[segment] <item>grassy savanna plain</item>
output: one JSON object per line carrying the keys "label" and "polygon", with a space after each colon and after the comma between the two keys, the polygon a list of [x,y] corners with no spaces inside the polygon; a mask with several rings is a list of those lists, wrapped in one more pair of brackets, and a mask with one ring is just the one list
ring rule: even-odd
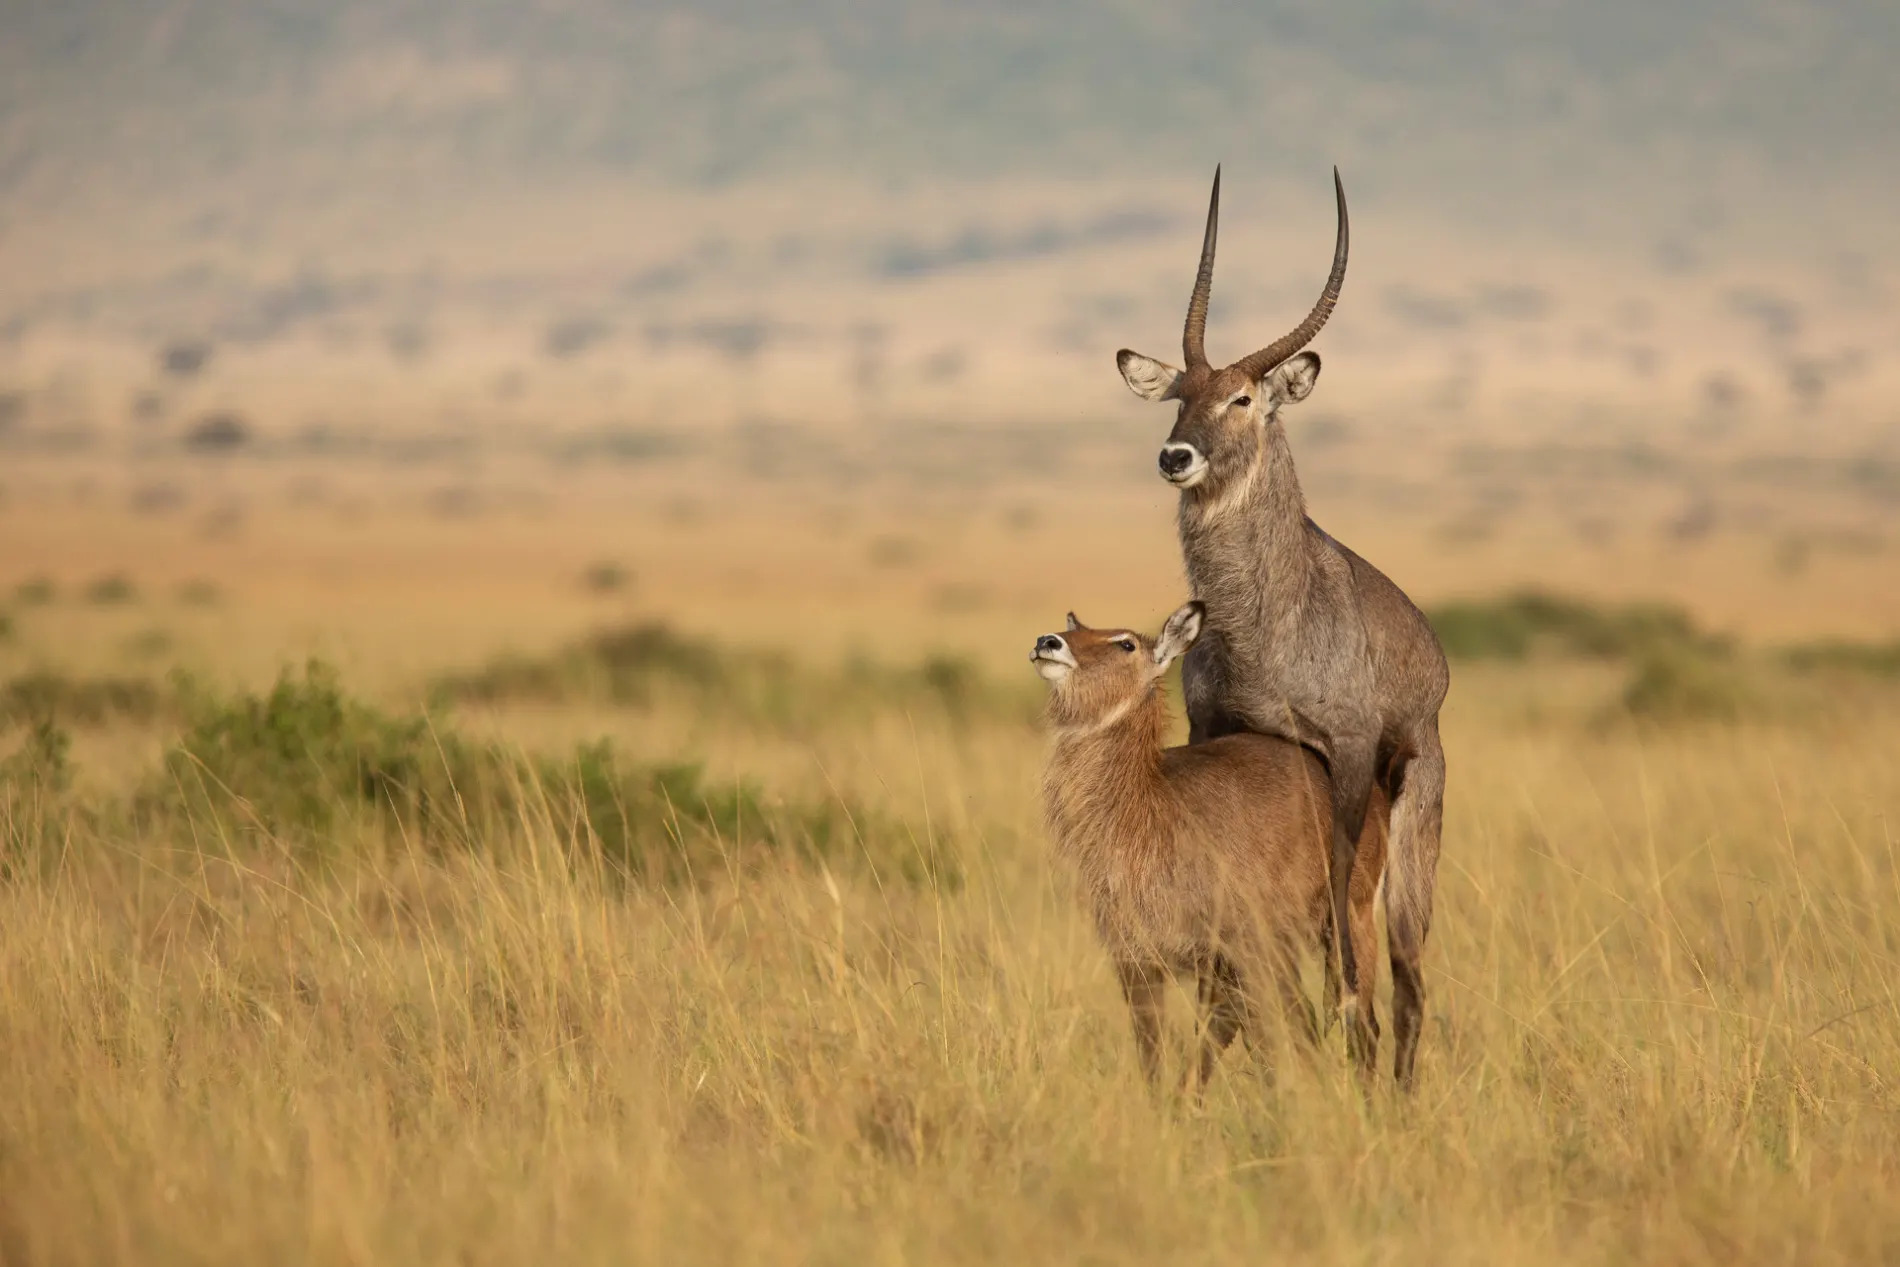
{"label": "grassy savanna plain", "polygon": [[[1522,574],[1464,544],[1470,602],[1432,605],[1459,658],[1446,724],[1452,774],[1418,1095],[1355,1089],[1335,1031],[1314,1055],[1279,1042],[1230,1054],[1202,1105],[1152,1098],[1142,1086],[1114,980],[1040,835],[1038,696],[1022,655],[1072,605],[1088,620],[1155,623],[1178,599],[1163,489],[1024,510],[998,492],[982,514],[748,497],[729,514],[679,501],[676,475],[539,508],[426,513],[345,489],[314,506],[259,496],[239,521],[132,512],[47,467],[13,482],[0,673],[0,1259],[10,1262],[723,1261],[1871,1262],[1900,1258],[1900,1039],[1895,652],[1824,639],[1868,620],[1858,585],[1791,618],[1770,611],[1786,571],[1715,542],[1679,573],[1696,613],[1507,599]],[[1400,578],[1456,568],[1388,531]],[[1560,575],[1601,576],[1600,558],[1577,545]],[[1184,995],[1171,1005],[1177,1047],[1190,1037]]]}
{"label": "grassy savanna plain", "polygon": [[[1894,6],[1757,0],[1539,6],[1521,22],[1494,5],[1004,6],[956,2],[447,4],[437,0],[97,0],[7,7],[0,74],[0,1262],[1863,1262],[1900,1260],[1896,864],[1900,457],[1900,221],[1891,215]],[[1353,260],[1315,396],[1287,416],[1315,517],[1425,603],[1454,652],[1449,800],[1417,1096],[1354,1088],[1340,1050],[1231,1052],[1201,1105],[1147,1094],[1113,979],[1041,836],[1033,640],[1063,616],[1153,627],[1185,598],[1168,494],[1152,471],[1168,412],[1132,400],[1110,367],[1115,348],[1172,355],[1214,162],[1226,181],[1209,346],[1224,361],[1284,330],[1313,301],[1333,241],[1332,164],[1352,198]]]}

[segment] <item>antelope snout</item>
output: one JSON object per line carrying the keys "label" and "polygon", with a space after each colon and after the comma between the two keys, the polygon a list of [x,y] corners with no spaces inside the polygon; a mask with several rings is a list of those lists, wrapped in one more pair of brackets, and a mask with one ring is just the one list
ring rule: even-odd
{"label": "antelope snout", "polygon": [[1158,467],[1163,478],[1174,484],[1185,486],[1195,483],[1205,470],[1207,462],[1194,446],[1178,442],[1170,442],[1161,448],[1158,459]]}
{"label": "antelope snout", "polygon": [[1076,667],[1076,661],[1073,654],[1062,637],[1054,634],[1047,634],[1037,638],[1030,659],[1039,675],[1052,683],[1065,676]]}

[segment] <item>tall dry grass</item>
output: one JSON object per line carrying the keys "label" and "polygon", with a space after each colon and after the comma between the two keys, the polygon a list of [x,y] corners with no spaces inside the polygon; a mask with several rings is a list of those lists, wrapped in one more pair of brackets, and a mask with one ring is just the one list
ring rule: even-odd
{"label": "tall dry grass", "polygon": [[[1142,1086],[1111,974],[1043,852],[1033,791],[1041,741],[1015,715],[899,706],[770,732],[675,701],[526,714],[535,734],[614,728],[634,751],[690,745],[717,770],[759,771],[771,796],[826,797],[863,815],[856,862],[760,854],[742,823],[692,884],[629,884],[601,865],[548,787],[452,849],[402,826],[351,821],[319,852],[273,835],[105,812],[112,790],[14,787],[0,914],[0,1262],[1624,1262],[1864,1262],[1900,1260],[1900,880],[1888,808],[1900,802],[1900,721],[1844,711],[1657,727],[1601,719],[1598,679],[1532,665],[1465,671],[1447,714],[1452,780],[1417,1098],[1358,1094],[1339,1049],[1231,1053],[1203,1106],[1152,1099]],[[954,852],[957,880],[880,862],[929,846]],[[504,708],[483,729],[512,733]]]}

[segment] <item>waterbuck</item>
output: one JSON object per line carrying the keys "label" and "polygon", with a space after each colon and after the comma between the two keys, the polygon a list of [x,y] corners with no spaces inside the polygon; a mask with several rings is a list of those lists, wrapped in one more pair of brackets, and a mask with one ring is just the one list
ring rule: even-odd
{"label": "waterbuck", "polygon": [[[1325,765],[1308,749],[1276,737],[1241,732],[1186,747],[1163,747],[1169,714],[1161,683],[1169,664],[1195,643],[1205,618],[1202,603],[1191,602],[1171,616],[1157,639],[1126,630],[1086,628],[1070,613],[1067,630],[1038,637],[1030,660],[1052,687],[1048,709],[1054,745],[1043,783],[1046,821],[1057,853],[1075,868],[1130,1008],[1142,1068],[1152,1083],[1158,1075],[1158,1040],[1166,982],[1173,973],[1195,975],[1203,1017],[1200,1059],[1188,1072],[1191,1088],[1204,1087],[1222,1050],[1244,1028],[1251,1039],[1270,1000],[1288,1009],[1298,1031],[1317,1038],[1312,1011],[1296,975],[1302,952],[1319,952],[1325,964],[1329,1008],[1339,989],[1332,956],[1332,906],[1327,883],[1332,798]],[[1350,916],[1356,937],[1375,937],[1374,900],[1384,858],[1385,806],[1380,802],[1367,817],[1363,846],[1352,874]],[[1374,972],[1359,982],[1362,1008],[1371,1008]]]}
{"label": "waterbuck", "polygon": [[1148,401],[1178,400],[1176,423],[1158,458],[1161,475],[1180,490],[1178,530],[1193,595],[1207,604],[1207,634],[1183,663],[1183,680],[1193,743],[1242,731],[1276,735],[1306,745],[1326,761],[1332,797],[1332,897],[1349,1040],[1356,1061],[1368,1072],[1375,1066],[1379,1027],[1371,1009],[1358,1006],[1359,956],[1377,951],[1345,918],[1354,847],[1375,786],[1391,800],[1391,838],[1385,901],[1394,987],[1395,1079],[1410,1087],[1423,1009],[1422,953],[1430,924],[1441,829],[1445,765],[1437,718],[1450,681],[1444,652],[1424,615],[1392,581],[1309,519],[1279,410],[1310,395],[1320,370],[1319,357],[1303,351],[1335,307],[1346,268],[1349,233],[1344,188],[1334,170],[1338,223],[1333,267],[1317,304],[1291,333],[1221,369],[1205,357],[1204,332],[1215,256],[1220,180],[1217,168],[1183,339],[1184,370],[1124,349],[1117,361],[1128,387]]}

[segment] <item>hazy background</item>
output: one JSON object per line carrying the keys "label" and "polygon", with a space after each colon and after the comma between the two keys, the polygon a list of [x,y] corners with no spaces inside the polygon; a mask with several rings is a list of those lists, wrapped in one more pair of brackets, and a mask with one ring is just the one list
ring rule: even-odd
{"label": "hazy background", "polygon": [[[1179,590],[1166,490],[1151,472],[1167,413],[1127,395],[1112,366],[1121,345],[1175,358],[1209,174],[1224,162],[1227,195],[1210,333],[1215,356],[1235,356],[1289,327],[1316,294],[1332,244],[1331,164],[1342,167],[1354,215],[1353,260],[1315,397],[1288,416],[1314,514],[1426,599],[1545,579],[1558,588],[1663,594],[1746,631],[1889,630],[1900,447],[1894,150],[1900,11],[1885,3],[1326,4],[612,3],[10,3],[0,14],[0,533],[19,574],[128,568],[158,541],[177,568],[259,567],[283,604],[387,570],[392,602],[500,586],[457,626],[505,624],[595,559],[626,568],[634,602],[721,623],[788,609],[862,638],[866,609],[986,647],[1028,612],[1121,602],[1158,616]],[[302,628],[342,618],[326,590]]]}

